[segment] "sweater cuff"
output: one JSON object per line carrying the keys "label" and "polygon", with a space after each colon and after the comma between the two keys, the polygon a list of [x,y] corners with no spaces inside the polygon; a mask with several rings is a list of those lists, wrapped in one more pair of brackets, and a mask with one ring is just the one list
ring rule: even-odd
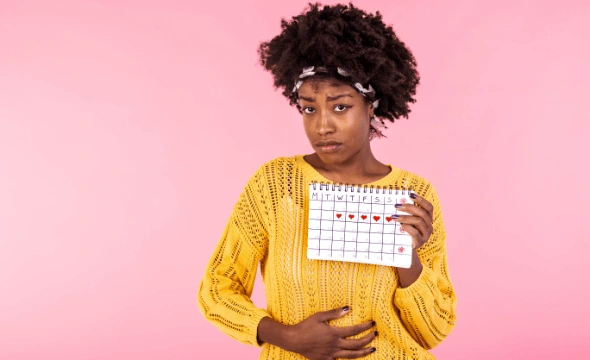
{"label": "sweater cuff", "polygon": [[255,308],[252,314],[246,322],[246,324],[248,331],[249,343],[260,348],[264,343],[259,343],[257,338],[258,326],[261,320],[265,317],[271,317],[267,311],[261,308]]}
{"label": "sweater cuff", "polygon": [[419,276],[416,281],[407,287],[403,288],[397,288],[394,295],[394,300],[395,304],[399,307],[403,307],[407,301],[413,301],[417,295],[422,298],[431,296],[432,291],[429,285],[436,276],[433,270],[423,264],[422,270]]}

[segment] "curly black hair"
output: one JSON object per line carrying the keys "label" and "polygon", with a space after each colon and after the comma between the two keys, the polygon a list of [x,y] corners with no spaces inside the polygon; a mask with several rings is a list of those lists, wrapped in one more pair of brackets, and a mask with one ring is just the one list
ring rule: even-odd
{"label": "curly black hair", "polygon": [[379,106],[375,110],[375,116],[392,122],[401,117],[407,118],[410,111],[409,104],[415,102],[414,96],[419,82],[419,75],[416,68],[417,63],[411,51],[399,40],[391,27],[383,23],[381,14],[377,11],[375,15],[367,13],[351,4],[345,5],[323,6],[319,3],[308,3],[309,9],[287,21],[281,20],[281,33],[267,42],[261,42],[258,51],[261,65],[273,75],[275,89],[282,88],[282,94],[290,100],[290,105],[296,105],[300,111],[294,86],[303,69],[312,66],[321,66],[331,69],[332,77],[349,83],[350,79],[342,78],[335,70],[339,67],[351,73],[353,82],[359,82],[365,87],[371,84],[375,91],[375,98],[379,98]]}

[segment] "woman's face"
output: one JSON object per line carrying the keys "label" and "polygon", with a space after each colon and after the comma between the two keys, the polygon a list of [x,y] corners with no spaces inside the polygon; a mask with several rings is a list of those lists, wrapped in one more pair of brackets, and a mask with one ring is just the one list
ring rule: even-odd
{"label": "woman's face", "polygon": [[370,151],[369,135],[370,119],[373,115],[373,108],[358,91],[348,84],[331,79],[309,79],[303,83],[299,89],[298,97],[302,112],[305,131],[310,143],[322,161],[327,164],[340,164],[347,163],[360,155],[361,159],[365,153]]}

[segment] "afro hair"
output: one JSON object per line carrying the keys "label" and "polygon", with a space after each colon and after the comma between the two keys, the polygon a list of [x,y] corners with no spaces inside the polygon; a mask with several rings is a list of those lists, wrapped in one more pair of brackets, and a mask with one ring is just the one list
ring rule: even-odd
{"label": "afro hair", "polygon": [[290,100],[290,105],[296,105],[300,112],[294,85],[305,67],[320,66],[330,69],[333,78],[350,83],[351,79],[341,77],[336,70],[339,67],[346,70],[352,77],[353,83],[358,82],[364,86],[372,85],[375,91],[374,98],[379,99],[379,106],[375,110],[375,116],[381,119],[387,119],[393,122],[401,117],[407,118],[410,111],[409,103],[415,103],[414,97],[419,80],[415,58],[403,42],[399,40],[391,27],[383,23],[381,14],[377,11],[375,15],[367,13],[351,4],[345,5],[323,6],[319,3],[309,3],[307,11],[293,17],[291,21],[281,20],[281,33],[267,42],[261,43],[258,50],[261,65],[273,75],[275,88],[282,89],[282,94]]}

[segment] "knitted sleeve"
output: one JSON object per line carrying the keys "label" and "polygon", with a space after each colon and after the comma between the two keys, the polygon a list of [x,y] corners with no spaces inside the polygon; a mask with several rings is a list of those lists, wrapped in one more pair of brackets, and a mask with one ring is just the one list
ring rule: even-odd
{"label": "knitted sleeve", "polygon": [[433,206],[433,232],[427,242],[416,251],[423,265],[423,269],[418,279],[412,284],[405,288],[398,288],[394,295],[394,304],[399,309],[401,318],[406,328],[414,339],[426,349],[431,349],[440,343],[450,333],[454,326],[456,315],[455,311],[456,305],[456,297],[449,276],[445,243],[446,236],[439,199],[434,187],[430,186],[430,191],[425,197]]}
{"label": "knitted sleeve", "polygon": [[261,167],[249,181],[234,207],[229,220],[218,244],[208,264],[198,292],[197,301],[200,310],[208,320],[226,334],[243,343],[260,346],[257,340],[257,328],[261,319],[269,315],[264,309],[256,307],[250,299],[253,289],[256,274],[259,261],[264,258],[267,250],[268,234],[268,220],[269,213],[267,208],[269,200],[264,174]]}

